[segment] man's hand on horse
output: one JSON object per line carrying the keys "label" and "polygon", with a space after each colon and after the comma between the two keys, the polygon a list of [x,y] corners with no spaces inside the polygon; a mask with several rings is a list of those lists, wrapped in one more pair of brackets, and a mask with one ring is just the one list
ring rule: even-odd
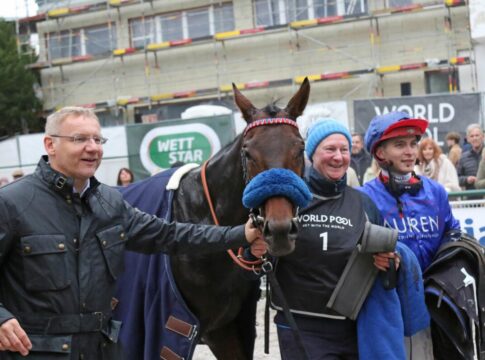
{"label": "man's hand on horse", "polygon": [[32,345],[27,335],[20,325],[16,319],[10,319],[3,323],[0,327],[0,351],[6,351],[19,352],[23,356],[27,356]]}
{"label": "man's hand on horse", "polygon": [[260,237],[262,238],[262,234],[260,230],[254,226],[252,219],[248,219],[248,220],[245,225],[245,232],[246,240],[251,244],[257,239]]}
{"label": "man's hand on horse", "polygon": [[383,271],[387,271],[390,265],[389,264],[389,259],[394,259],[395,261],[395,266],[396,270],[398,270],[400,261],[400,258],[396,253],[392,252],[388,252],[386,253],[380,253],[374,254],[374,264],[379,270]]}
{"label": "man's hand on horse", "polygon": [[262,236],[259,236],[251,245],[250,250],[252,255],[257,258],[260,258],[267,253],[267,244]]}

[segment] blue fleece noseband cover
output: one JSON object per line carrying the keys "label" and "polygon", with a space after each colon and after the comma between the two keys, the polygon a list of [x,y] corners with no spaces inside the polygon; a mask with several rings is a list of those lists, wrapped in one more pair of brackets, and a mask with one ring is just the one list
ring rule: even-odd
{"label": "blue fleece noseband cover", "polygon": [[307,206],[312,197],[310,190],[304,181],[291,170],[279,168],[273,168],[260,173],[253,178],[247,185],[243,193],[243,205],[247,208],[257,208],[263,204],[266,199],[275,196],[283,196],[288,198],[296,205],[301,208]]}

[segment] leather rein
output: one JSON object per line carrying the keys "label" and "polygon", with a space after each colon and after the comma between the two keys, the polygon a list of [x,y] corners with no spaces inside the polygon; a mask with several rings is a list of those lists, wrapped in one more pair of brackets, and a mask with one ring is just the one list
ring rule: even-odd
{"label": "leather rein", "polygon": [[[227,252],[232,259],[234,263],[243,269],[249,271],[260,271],[264,260],[260,259],[254,261],[250,261],[243,259],[243,254],[244,250],[241,246],[238,250],[237,256],[232,249],[228,249]],[[206,199],[208,203],[213,221],[215,225],[220,225],[219,221],[215,212],[212,200],[208,186],[206,177],[206,173],[207,161],[203,163],[201,171],[201,179],[204,192]]]}

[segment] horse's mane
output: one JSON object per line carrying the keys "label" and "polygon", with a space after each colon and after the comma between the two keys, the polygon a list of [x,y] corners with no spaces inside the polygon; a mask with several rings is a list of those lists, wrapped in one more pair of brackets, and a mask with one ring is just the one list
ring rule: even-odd
{"label": "horse's mane", "polygon": [[217,153],[213,155],[210,161],[216,161],[220,158],[224,156],[229,152],[235,147],[241,147],[241,141],[243,136],[243,132],[237,135],[236,135],[234,139],[221,148]]}

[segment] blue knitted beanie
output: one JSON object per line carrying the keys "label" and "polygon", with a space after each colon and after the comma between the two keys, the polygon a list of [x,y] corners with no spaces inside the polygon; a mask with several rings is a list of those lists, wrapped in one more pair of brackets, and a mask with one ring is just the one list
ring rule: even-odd
{"label": "blue knitted beanie", "polygon": [[308,157],[311,160],[316,149],[320,143],[322,141],[330,135],[338,133],[344,135],[347,139],[349,143],[349,150],[351,150],[352,144],[352,137],[349,131],[346,127],[336,120],[331,118],[323,118],[318,120],[308,131],[307,136],[305,150]]}

